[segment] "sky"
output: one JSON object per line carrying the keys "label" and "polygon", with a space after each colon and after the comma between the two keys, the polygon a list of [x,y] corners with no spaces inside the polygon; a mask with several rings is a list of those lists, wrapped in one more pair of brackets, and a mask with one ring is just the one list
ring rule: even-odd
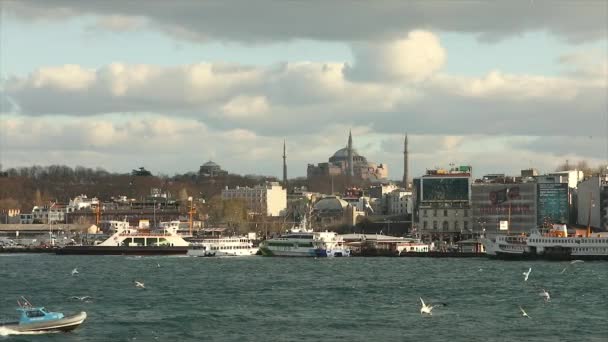
{"label": "sky", "polygon": [[172,174],[193,171],[210,159],[232,173],[282,176],[282,143],[287,142],[288,177],[306,176],[306,164],[324,162],[347,143],[348,132],[352,130],[354,147],[370,161],[387,164],[391,180],[403,177],[403,136],[408,133],[410,176],[419,176],[429,168],[472,164],[475,177],[490,173],[518,174],[521,169],[533,167],[548,173],[567,160],[572,164],[583,159],[596,166],[608,160],[608,2],[599,0],[527,0],[502,2],[470,0],[386,1],[184,1],[18,1],[0,0],[0,162],[3,168],[55,164],[104,168],[111,171],[124,172],[143,166],[155,173]]}

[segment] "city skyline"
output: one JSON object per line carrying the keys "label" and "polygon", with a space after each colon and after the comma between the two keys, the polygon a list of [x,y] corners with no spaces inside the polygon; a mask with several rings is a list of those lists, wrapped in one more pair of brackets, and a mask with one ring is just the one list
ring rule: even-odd
{"label": "city skyline", "polygon": [[307,2],[286,6],[264,1],[252,5],[244,2],[198,3],[183,1],[169,4],[132,1],[111,6],[67,1],[48,2],[3,2],[0,35],[0,77],[2,84],[0,139],[0,163],[5,167],[58,164],[103,167],[110,171],[127,172],[142,165],[154,173],[174,174],[197,170],[202,163],[212,159],[232,173],[282,176],[282,147],[285,139],[288,177],[305,177],[307,164],[327,161],[334,151],[347,145],[346,135],[352,128],[354,148],[372,159],[388,163],[390,179],[399,180],[403,174],[403,135],[408,133],[410,178],[423,174],[426,169],[454,164],[472,165],[476,177],[486,173],[518,174],[519,170],[534,167],[550,173],[561,163],[585,160],[594,165],[605,164],[608,157],[606,98],[608,70],[607,4],[602,1],[567,2],[527,1],[496,5],[477,1],[396,3],[381,7],[359,2]]}

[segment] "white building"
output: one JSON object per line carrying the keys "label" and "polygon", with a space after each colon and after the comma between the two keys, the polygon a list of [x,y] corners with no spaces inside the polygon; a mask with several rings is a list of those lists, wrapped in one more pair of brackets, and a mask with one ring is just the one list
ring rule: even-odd
{"label": "white building", "polygon": [[569,187],[572,188],[577,188],[578,184],[583,181],[584,177],[584,173],[583,171],[575,170],[570,170],[566,171],[560,171],[547,174],[550,176],[560,176],[565,177]]}
{"label": "white building", "polygon": [[245,187],[237,187],[234,189],[223,189],[221,195],[222,200],[227,200],[234,199],[243,200],[246,204],[249,210],[257,214],[261,214],[269,216],[279,216],[283,214],[287,207],[287,191],[277,182],[272,182],[265,185],[257,186],[253,188]]}
{"label": "white building", "polygon": [[85,195],[80,195],[69,201],[68,207],[68,211],[71,212],[76,211],[74,210],[90,209],[92,205],[96,205],[99,204],[99,200],[96,198],[90,198],[90,199]]}
{"label": "white building", "polygon": [[29,219],[31,219],[32,223],[50,223],[65,222],[66,216],[65,217],[67,207],[58,205],[53,205],[52,208],[46,206],[42,207],[34,206],[32,210],[32,214],[31,218],[22,217],[21,221],[24,223],[29,223]]}
{"label": "white building", "polygon": [[412,192],[401,189],[397,189],[385,195],[386,196],[387,208],[387,213],[390,215],[406,215],[412,213]]}

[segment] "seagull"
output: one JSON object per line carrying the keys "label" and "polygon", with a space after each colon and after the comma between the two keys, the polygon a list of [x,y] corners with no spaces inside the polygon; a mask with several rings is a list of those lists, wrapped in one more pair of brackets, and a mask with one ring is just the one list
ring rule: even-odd
{"label": "seagull", "polygon": [[580,263],[584,263],[584,261],[582,260],[574,260],[570,262],[570,264],[565,267],[560,273],[561,274],[565,273],[568,268],[575,264]]}
{"label": "seagull", "polygon": [[424,302],[422,298],[420,296],[421,305],[422,305],[420,309],[420,313],[421,315],[428,314],[430,317],[432,314],[432,312],[433,306],[427,306]]}
{"label": "seagull", "polygon": [[157,268],[160,268],[161,266],[158,262],[157,264]]}
{"label": "seagull", "polygon": [[543,297],[545,301],[545,302],[549,302],[550,300],[550,294],[544,289],[542,289],[542,291],[539,295]]}
{"label": "seagull", "polygon": [[74,268],[71,272],[72,277],[73,276],[80,273],[78,271],[77,269],[78,268]]}
{"label": "seagull", "polygon": [[520,305],[519,308],[521,312],[523,317],[531,318],[524,310]]}
{"label": "seagull", "polygon": [[135,281],[133,281],[136,287],[140,288],[145,289],[145,287],[144,283],[137,281],[133,280]]}
{"label": "seagull", "polygon": [[93,299],[89,296],[80,296],[82,297],[77,296],[73,296],[69,298],[72,299],[83,301],[88,301],[89,299]]}
{"label": "seagull", "polygon": [[532,269],[530,267],[529,270],[526,272],[521,273],[525,276],[524,281],[527,281]]}

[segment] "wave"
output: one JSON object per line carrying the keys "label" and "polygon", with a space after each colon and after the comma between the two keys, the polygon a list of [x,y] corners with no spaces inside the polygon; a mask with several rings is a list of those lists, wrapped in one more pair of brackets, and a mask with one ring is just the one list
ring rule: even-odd
{"label": "wave", "polygon": [[14,335],[37,335],[53,333],[57,333],[57,331],[27,331],[25,332],[13,330],[5,327],[0,327],[0,337],[2,337]]}

